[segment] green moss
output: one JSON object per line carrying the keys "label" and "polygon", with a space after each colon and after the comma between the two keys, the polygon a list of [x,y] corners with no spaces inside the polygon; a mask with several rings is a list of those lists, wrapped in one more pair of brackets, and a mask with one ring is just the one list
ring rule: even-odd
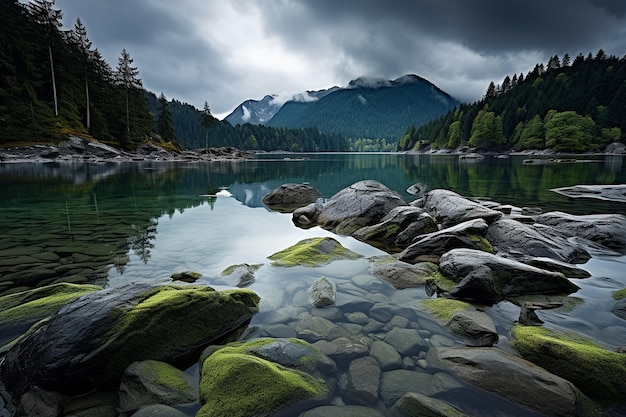
{"label": "green moss", "polygon": [[610,351],[599,346],[589,339],[575,333],[552,330],[543,327],[518,325],[513,327],[511,331],[514,339],[513,345],[524,358],[571,382],[584,393],[595,399],[610,401],[622,400],[626,394],[626,355]]}
{"label": "green moss", "polygon": [[431,314],[435,317],[443,321],[449,321],[452,316],[455,312],[467,309],[473,307],[469,303],[459,300],[440,298],[436,298],[434,299],[426,299],[421,302],[422,306]]}
{"label": "green moss", "polygon": [[188,380],[182,377],[182,372],[177,368],[164,362],[152,360],[141,361],[141,368],[149,375],[152,382],[158,385],[167,387],[179,392],[185,392],[191,388]]}
{"label": "green moss", "polygon": [[300,241],[295,245],[269,256],[269,259],[274,261],[271,265],[280,266],[299,266],[297,265],[312,267],[324,265],[338,259],[355,259],[362,256],[345,248],[339,242],[332,238],[312,238]]}
{"label": "green moss", "polygon": [[246,349],[245,344],[236,346],[229,345],[211,354],[203,363],[200,386],[200,399],[203,406],[198,413],[197,417],[215,417],[219,416],[240,417],[255,415],[271,415],[303,400],[319,398],[328,395],[329,391],[324,382],[316,379],[310,375],[242,352]]}
{"label": "green moss", "polygon": [[21,292],[0,297],[0,325],[23,323],[33,323],[56,312],[62,307],[80,296],[103,289],[101,287],[93,285],[84,285],[64,283],[61,283]]}
{"label": "green moss", "polygon": [[616,300],[620,300],[626,298],[626,288],[622,289],[613,293],[613,298]]}
{"label": "green moss", "polygon": [[222,276],[226,276],[232,274],[236,269],[240,268],[244,268],[251,272],[252,273],[256,272],[262,265],[263,264],[256,264],[252,265],[244,263],[245,264],[240,264],[232,265],[224,269],[221,273]]}
{"label": "green moss", "polygon": [[466,236],[468,238],[477,245],[480,250],[490,253],[495,253],[495,252],[492,245],[491,244],[485,237],[471,234]]}
{"label": "green moss", "polygon": [[259,295],[249,290],[235,290],[218,292],[208,286],[177,286],[170,285],[157,287],[143,293],[134,307],[117,309],[113,314],[115,322],[101,343],[111,351],[108,357],[111,378],[119,374],[131,363],[148,358],[165,361],[175,360],[177,356],[199,348],[224,335],[240,326],[258,310]]}
{"label": "green moss", "polygon": [[444,291],[449,291],[457,285],[457,283],[451,279],[442,274],[441,272],[437,271],[432,275],[431,279],[433,280],[437,287]]}

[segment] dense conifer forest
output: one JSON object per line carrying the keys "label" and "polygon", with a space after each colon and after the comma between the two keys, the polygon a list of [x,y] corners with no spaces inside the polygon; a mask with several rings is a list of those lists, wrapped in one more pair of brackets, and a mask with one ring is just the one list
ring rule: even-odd
{"label": "dense conifer forest", "polygon": [[463,146],[494,151],[549,149],[558,152],[583,152],[604,150],[608,143],[624,141],[626,137],[626,57],[619,59],[600,50],[595,56],[578,54],[572,61],[569,55],[551,57],[547,64],[538,64],[526,76],[522,74],[505,77],[501,84],[490,83],[484,96],[481,100],[472,104],[465,104],[444,116],[418,128],[410,127],[399,143],[398,150],[440,149],[445,148],[453,149]]}
{"label": "dense conifer forest", "polygon": [[22,4],[15,0],[3,0],[0,4],[0,125],[0,145],[20,145],[34,143],[55,143],[72,134],[92,138],[130,150],[140,144],[151,141],[173,148],[197,149],[206,146],[231,146],[243,149],[306,151],[348,151],[346,142],[341,136],[321,134],[317,129],[282,129],[248,125],[233,127],[212,117],[208,104],[201,110],[176,100],[169,101],[162,92],[159,97],[143,88],[140,71],[133,63],[131,52],[122,48],[116,67],[112,69],[89,39],[86,26],[78,18],[71,30],[62,30],[62,11],[55,8],[54,0],[34,0],[27,4]]}

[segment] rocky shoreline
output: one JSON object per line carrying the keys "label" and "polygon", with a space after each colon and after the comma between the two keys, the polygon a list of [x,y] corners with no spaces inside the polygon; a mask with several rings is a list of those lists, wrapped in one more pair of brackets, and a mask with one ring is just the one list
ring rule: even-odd
{"label": "rocky shoreline", "polygon": [[148,143],[141,145],[133,152],[120,149],[100,142],[89,140],[75,136],[69,136],[68,139],[56,145],[33,145],[21,147],[5,148],[0,148],[0,163],[14,163],[33,162],[37,163],[52,162],[71,162],[75,163],[88,162],[92,163],[113,162],[133,162],[150,161],[175,162],[230,161],[243,160],[253,158],[254,153],[231,147],[222,147],[174,152],[157,145]]}
{"label": "rocky shoreline", "polygon": [[[320,227],[338,234],[352,236],[390,254],[365,260],[330,238],[307,239],[268,257],[268,268],[315,268],[337,260],[368,263],[371,274],[346,272],[346,278],[322,277],[306,288],[301,282],[283,283],[271,295],[286,302],[276,310],[271,299],[265,306],[254,291],[248,290],[260,265],[235,265],[215,280],[191,273],[173,276],[171,284],[130,284],[121,288],[100,289],[94,286],[60,284],[0,297],[0,323],[31,328],[25,334],[0,349],[0,379],[6,390],[0,405],[0,417],[14,415],[64,417],[85,415],[201,417],[278,415],[308,417],[331,415],[339,417],[456,416],[477,415],[477,404],[507,404],[513,415],[602,416],[604,407],[625,411],[626,346],[611,352],[576,334],[544,327],[534,310],[564,307],[578,288],[577,282],[590,276],[579,266],[594,256],[615,256],[626,252],[626,216],[619,214],[578,216],[467,198],[447,190],[431,190],[410,203],[377,181],[367,180],[352,184],[325,201],[314,187],[288,183],[268,193],[264,201],[273,210],[291,212],[294,225],[303,228]],[[489,309],[503,301],[517,310],[495,320]],[[614,294],[614,316],[623,318],[625,290]],[[457,392],[473,386],[476,404],[459,402]],[[411,299],[411,289],[424,288],[433,298]],[[181,370],[197,362],[200,374],[194,379]],[[208,284],[231,283],[232,290],[214,291]],[[246,327],[250,319],[257,319],[257,325]]]}

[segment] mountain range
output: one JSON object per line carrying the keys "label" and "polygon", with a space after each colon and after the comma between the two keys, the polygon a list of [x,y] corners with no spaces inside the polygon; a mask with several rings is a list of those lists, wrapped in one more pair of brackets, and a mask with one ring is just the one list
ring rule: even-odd
{"label": "mountain range", "polygon": [[314,127],[325,133],[339,134],[349,138],[383,138],[396,141],[411,126],[418,127],[433,119],[438,117],[459,106],[460,102],[430,82],[416,75],[410,74],[394,80],[366,77],[361,77],[351,81],[345,88],[333,87],[325,90],[309,91],[296,95],[284,103],[275,95],[267,95],[261,100],[246,100],[224,119],[233,125],[247,123],[286,128],[307,128]]}

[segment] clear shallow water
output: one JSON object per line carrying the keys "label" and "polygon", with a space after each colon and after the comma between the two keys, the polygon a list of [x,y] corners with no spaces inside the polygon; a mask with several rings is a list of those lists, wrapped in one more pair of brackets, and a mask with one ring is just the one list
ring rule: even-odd
{"label": "clear shallow water", "polygon": [[[513,205],[541,207],[544,211],[559,210],[575,214],[626,213],[626,205],[586,199],[572,200],[551,192],[550,188],[584,184],[626,184],[626,171],[622,157],[584,157],[592,163],[524,165],[521,157],[460,162],[456,156],[373,154],[316,154],[301,160],[286,160],[280,155],[264,155],[253,161],[195,164],[110,164],[70,165],[0,164],[0,284],[0,294],[58,281],[94,282],[104,286],[118,286],[135,281],[167,281],[172,273],[191,269],[203,274],[201,281],[222,289],[236,284],[221,278],[221,270],[236,263],[263,264],[250,287],[262,296],[261,309],[251,323],[256,335],[281,337],[295,335],[316,343],[317,338],[296,332],[297,322],[321,315],[355,336],[366,331],[347,316],[354,312],[369,313],[373,306],[404,308],[417,313],[368,332],[380,338],[395,326],[414,328],[430,343],[461,344],[446,330],[417,309],[418,300],[428,298],[423,288],[396,291],[370,274],[367,258],[384,252],[348,237],[338,236],[318,228],[303,230],[292,225],[290,215],[271,212],[262,205],[262,197],[270,190],[286,182],[308,182],[326,197],[361,179],[375,179],[401,193],[407,202],[415,199],[403,190],[419,181],[429,189],[447,188],[469,197],[479,197]],[[611,293],[626,286],[626,256],[596,257],[581,266],[594,276],[576,282],[582,289],[568,298],[566,307],[538,313],[547,325],[578,331],[611,349],[626,345],[626,322],[612,315]],[[279,268],[271,266],[268,256],[308,237],[332,236],[348,248],[364,256],[361,260],[335,262],[320,268]],[[532,415],[527,411],[457,381],[460,389],[429,394],[443,399],[475,415]],[[332,309],[311,309],[305,291],[321,275],[335,281],[338,291],[337,306]],[[497,324],[501,339],[498,347],[507,350],[507,329],[516,318],[520,308],[506,301],[487,311]],[[420,365],[423,355],[410,358],[408,366],[433,377],[438,372]],[[225,187],[232,196],[210,197]]]}

